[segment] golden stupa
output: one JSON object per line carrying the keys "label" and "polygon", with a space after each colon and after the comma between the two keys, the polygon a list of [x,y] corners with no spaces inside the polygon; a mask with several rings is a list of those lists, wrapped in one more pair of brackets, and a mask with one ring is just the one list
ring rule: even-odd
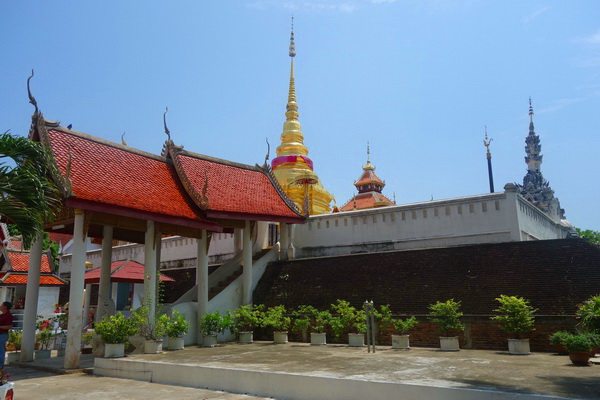
{"label": "golden stupa", "polygon": [[312,215],[329,213],[331,209],[330,204],[334,197],[322,186],[318,177],[313,171],[313,162],[308,156],[308,150],[303,142],[303,138],[296,99],[294,77],[294,58],[296,54],[293,29],[292,25],[289,53],[291,60],[291,68],[288,101],[286,109],[286,120],[283,126],[283,132],[281,136],[281,144],[276,150],[277,157],[272,160],[272,169],[274,174],[287,196],[291,198],[300,209]]}

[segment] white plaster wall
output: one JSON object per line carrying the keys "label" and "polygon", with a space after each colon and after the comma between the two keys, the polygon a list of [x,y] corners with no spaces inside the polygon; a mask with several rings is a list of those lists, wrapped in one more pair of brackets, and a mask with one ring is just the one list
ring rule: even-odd
{"label": "white plaster wall", "polygon": [[[177,267],[180,260],[184,267],[196,265],[197,251],[197,239],[178,236],[163,238],[161,242],[161,265],[166,265],[169,267]],[[213,235],[209,250],[209,262],[214,263],[222,263],[233,256],[233,234],[218,233]],[[113,247],[111,261],[123,260],[130,259],[143,264],[144,262],[144,244],[128,244]],[[101,266],[101,249],[87,250],[86,260],[92,263],[94,268]],[[59,274],[71,273],[71,254],[64,254],[61,258],[59,266]]]}
{"label": "white plaster wall", "polygon": [[37,314],[42,315],[46,315],[54,313],[55,309],[55,304],[58,303],[59,295],[59,287],[39,287],[38,307]]}
{"label": "white plaster wall", "polygon": [[459,245],[527,240],[525,237],[536,239],[553,239],[566,237],[561,227],[540,211],[514,192],[497,193],[417,203],[373,209],[346,212],[310,217],[306,224],[296,226],[293,241],[298,257],[312,257],[378,251],[440,247]]}

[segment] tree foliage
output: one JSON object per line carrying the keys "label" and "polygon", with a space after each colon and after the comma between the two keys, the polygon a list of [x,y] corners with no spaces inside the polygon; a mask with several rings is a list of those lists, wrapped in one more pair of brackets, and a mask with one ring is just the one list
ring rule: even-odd
{"label": "tree foliage", "polygon": [[597,231],[589,229],[583,230],[579,228],[576,228],[577,231],[580,237],[588,241],[593,244],[600,245],[600,231]]}
{"label": "tree foliage", "polygon": [[24,137],[14,136],[7,131],[0,136],[0,216],[5,220],[14,223],[22,235],[24,248],[29,248],[36,235],[42,232],[44,224],[52,219],[59,207],[61,199],[60,192],[50,178],[56,171],[50,155],[41,144],[34,142]]}

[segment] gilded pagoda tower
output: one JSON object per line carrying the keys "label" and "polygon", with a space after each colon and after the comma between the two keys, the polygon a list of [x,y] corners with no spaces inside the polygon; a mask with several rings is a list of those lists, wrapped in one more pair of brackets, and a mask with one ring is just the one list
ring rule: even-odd
{"label": "gilded pagoda tower", "polygon": [[314,172],[313,163],[308,156],[308,150],[303,142],[303,138],[296,99],[294,76],[294,58],[296,54],[293,29],[292,25],[289,53],[291,60],[291,67],[288,100],[286,110],[286,120],[283,126],[283,132],[281,136],[281,144],[276,150],[277,157],[272,160],[272,170],[279,183],[287,196],[291,198],[300,209],[307,211],[310,215],[325,214],[331,211],[330,204],[334,197],[322,186],[318,177]]}

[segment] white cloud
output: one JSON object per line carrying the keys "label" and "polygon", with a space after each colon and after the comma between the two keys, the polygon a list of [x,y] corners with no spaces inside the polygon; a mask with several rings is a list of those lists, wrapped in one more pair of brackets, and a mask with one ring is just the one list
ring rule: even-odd
{"label": "white cloud", "polygon": [[552,7],[550,6],[543,6],[545,7],[541,7],[536,10],[528,16],[524,18],[523,19],[523,23],[528,23],[542,14],[547,11]]}
{"label": "white cloud", "polygon": [[600,28],[598,31],[591,35],[582,37],[579,37],[575,39],[576,42],[591,45],[600,45]]}

